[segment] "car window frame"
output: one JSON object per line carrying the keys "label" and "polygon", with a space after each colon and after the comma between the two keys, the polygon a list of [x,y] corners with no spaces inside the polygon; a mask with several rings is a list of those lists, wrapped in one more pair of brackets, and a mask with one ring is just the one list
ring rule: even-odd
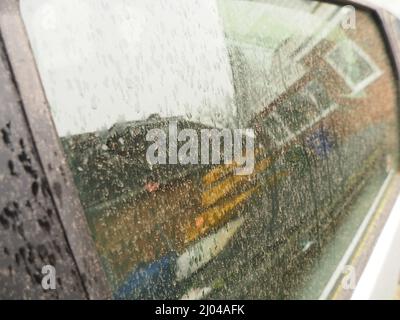
{"label": "car window frame", "polygon": [[[48,179],[52,196],[68,242],[87,291],[89,299],[107,299],[111,297],[111,291],[108,283],[87,224],[86,219],[72,175],[54,123],[27,34],[20,10],[19,0],[1,0],[0,5],[0,33],[3,38],[6,53],[9,59],[14,79],[21,97],[23,111],[26,117],[31,134],[47,179]],[[397,44],[395,31],[390,20],[390,15],[386,10],[362,0],[317,0],[322,2],[340,5],[352,5],[357,9],[364,9],[371,13],[381,32],[392,65],[396,80],[400,79],[400,51]],[[400,188],[400,176],[396,173],[391,199],[399,194]],[[391,208],[387,208],[386,213],[381,219],[386,219]],[[57,168],[52,170],[49,164],[57,164]],[[398,119],[400,124],[399,108],[397,108]],[[400,106],[400,99],[398,94],[398,106]]]}
{"label": "car window frame", "polygon": [[30,45],[20,11],[19,0],[2,0],[0,4],[0,32],[4,42],[5,51],[9,61],[16,86],[22,101],[22,106],[35,147],[38,151],[39,159],[49,184],[52,197],[66,237],[89,299],[110,299],[111,291],[107,282],[106,277],[89,230],[80,200],[56,130]]}

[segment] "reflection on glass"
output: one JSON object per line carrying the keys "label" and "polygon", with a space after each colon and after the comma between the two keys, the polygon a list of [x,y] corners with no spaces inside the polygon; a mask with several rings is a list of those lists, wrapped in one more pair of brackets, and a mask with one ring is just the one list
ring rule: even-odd
{"label": "reflection on glass", "polygon": [[[395,164],[396,137],[395,128],[396,88],[391,68],[378,28],[368,13],[357,11],[357,30],[345,30],[340,26],[347,10],[336,5],[294,0],[246,1],[233,0],[201,1],[188,0],[164,1],[21,0],[21,8],[57,129],[62,141],[99,255],[116,298],[291,298],[308,273],[306,266],[317,262],[344,217],[356,216],[355,203],[372,200],[377,192],[365,192],[370,184],[380,185]],[[167,130],[170,120],[176,121],[180,129],[231,128],[251,128],[255,130],[256,160],[253,175],[234,176],[235,165],[149,165],[145,156],[147,148],[146,133],[153,128]]]}

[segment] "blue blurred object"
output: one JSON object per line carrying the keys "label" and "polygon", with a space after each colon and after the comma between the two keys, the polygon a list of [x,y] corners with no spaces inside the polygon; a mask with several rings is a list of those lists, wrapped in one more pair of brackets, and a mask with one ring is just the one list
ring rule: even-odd
{"label": "blue blurred object", "polygon": [[177,255],[172,253],[146,266],[137,268],[131,273],[128,276],[124,282],[113,294],[115,299],[164,299],[171,298],[176,290],[175,286],[176,276],[176,265]]}
{"label": "blue blurred object", "polygon": [[327,131],[321,128],[315,132],[307,138],[307,143],[308,147],[314,151],[319,158],[324,158],[328,155],[331,150],[333,146],[333,143],[329,136]]}

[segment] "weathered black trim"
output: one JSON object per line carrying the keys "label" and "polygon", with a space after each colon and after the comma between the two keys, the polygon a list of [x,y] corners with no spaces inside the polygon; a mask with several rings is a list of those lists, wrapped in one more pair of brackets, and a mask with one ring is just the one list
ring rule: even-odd
{"label": "weathered black trim", "polygon": [[56,208],[80,274],[85,289],[90,299],[105,299],[111,296],[109,287],[92,239],[71,173],[66,161],[52,118],[26,32],[22,19],[18,0],[1,0],[0,5],[0,29],[4,42],[5,48],[22,102],[23,109],[37,150],[40,157],[40,161],[49,185]]}

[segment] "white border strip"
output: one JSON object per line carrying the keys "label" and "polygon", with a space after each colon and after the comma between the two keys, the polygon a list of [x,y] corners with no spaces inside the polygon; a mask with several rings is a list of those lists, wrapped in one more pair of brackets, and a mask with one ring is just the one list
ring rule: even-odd
{"label": "white border strip", "polygon": [[359,281],[355,290],[350,300],[385,299],[392,300],[395,296],[399,281],[400,261],[400,198],[398,198],[382,231]]}
{"label": "white border strip", "polygon": [[380,189],[378,194],[375,199],[366,216],[361,224],[358,229],[350,245],[343,256],[334,272],[328,282],[318,300],[326,300],[329,296],[335,285],[338,279],[342,273],[345,269],[346,264],[352,255],[357,246],[369,223],[372,217],[376,211],[379,204],[387,188],[389,183],[394,175],[394,171],[392,170],[387,177],[384,182],[384,183]]}

